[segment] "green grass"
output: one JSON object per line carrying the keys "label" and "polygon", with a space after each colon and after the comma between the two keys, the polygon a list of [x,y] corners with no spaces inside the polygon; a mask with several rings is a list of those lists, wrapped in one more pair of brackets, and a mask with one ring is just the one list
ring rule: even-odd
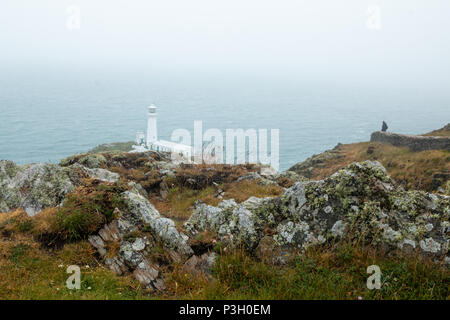
{"label": "green grass", "polygon": [[[447,270],[440,269],[437,265],[415,258],[387,258],[374,255],[371,251],[356,249],[350,246],[345,246],[332,252],[328,250],[315,250],[304,255],[295,257],[287,266],[282,267],[258,261],[240,251],[222,255],[214,269],[214,274],[217,279],[216,283],[205,284],[198,280],[185,275],[175,275],[171,280],[177,282],[177,290],[182,298],[195,299],[359,299],[426,299],[450,299],[450,276]],[[367,267],[373,264],[378,265],[382,273],[381,279],[382,285],[380,290],[369,290],[366,285],[367,277],[371,275],[366,273]]]}
{"label": "green grass", "polygon": [[[24,243],[12,244],[6,249],[9,253],[8,259],[0,259],[0,299],[84,299],[101,300],[108,299],[112,300],[119,299],[148,299],[152,297],[145,293],[131,277],[121,277],[117,276],[97,263],[88,243],[80,243],[66,247],[55,254],[50,254],[30,244]],[[66,286],[66,280],[71,275],[66,272],[67,267],[72,264],[78,264],[81,269],[81,290],[69,290]]]}

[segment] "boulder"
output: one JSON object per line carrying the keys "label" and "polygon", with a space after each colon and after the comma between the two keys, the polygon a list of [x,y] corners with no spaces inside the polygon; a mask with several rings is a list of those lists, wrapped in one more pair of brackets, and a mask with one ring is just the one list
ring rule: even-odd
{"label": "boulder", "polygon": [[33,216],[45,208],[58,206],[64,199],[66,195],[74,190],[74,186],[63,168],[52,164],[33,164],[20,167],[9,161],[0,161],[0,211],[8,212],[18,208],[23,208],[29,216]]}
{"label": "boulder", "polygon": [[152,291],[160,291],[165,289],[164,280],[159,269],[159,263],[152,256],[152,249],[161,244],[172,262],[179,262],[188,258],[193,255],[193,251],[189,244],[187,236],[177,230],[172,220],[162,217],[153,205],[141,195],[127,190],[122,195],[126,208],[116,215],[120,218],[104,226],[97,234],[89,237],[90,243],[95,247],[107,266],[118,275],[130,273],[146,288]]}
{"label": "boulder", "polygon": [[182,255],[189,256],[193,254],[193,252],[188,242],[188,237],[176,229],[174,222],[170,219],[161,216],[154,206],[145,198],[140,195],[127,191],[121,194],[127,208],[126,212],[121,217],[133,226],[146,225],[149,229],[153,236],[163,243],[166,248],[174,250]]}
{"label": "boulder", "polygon": [[119,176],[104,169],[90,169],[77,164],[67,167],[62,167],[57,165],[45,163],[32,164],[23,166],[18,166],[12,162],[2,160],[0,163],[0,212],[8,212],[22,207],[28,215],[32,216],[38,213],[42,210],[48,207],[57,207],[62,203],[66,195],[74,190],[75,187],[82,184],[82,179],[86,177],[108,182],[114,182],[118,180]]}
{"label": "boulder", "polygon": [[200,256],[194,255],[186,261],[183,267],[183,271],[196,277],[200,277],[202,276],[209,280],[213,280],[212,272],[211,272],[217,257],[216,253],[212,252],[207,252]]}

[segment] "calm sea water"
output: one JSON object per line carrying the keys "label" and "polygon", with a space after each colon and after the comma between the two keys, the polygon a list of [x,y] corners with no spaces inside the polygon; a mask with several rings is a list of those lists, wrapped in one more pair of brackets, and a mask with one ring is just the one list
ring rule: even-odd
{"label": "calm sea water", "polygon": [[432,89],[410,88],[398,88],[364,85],[345,85],[308,83],[307,79],[257,76],[203,75],[194,73],[146,72],[100,72],[43,70],[37,71],[7,72],[0,74],[0,159],[9,159],[21,164],[36,162],[56,162],[67,156],[84,151],[103,143],[134,140],[136,131],[146,129],[146,107],[153,102],[158,106],[158,128],[160,137],[169,140],[173,129],[184,128],[193,132],[193,120],[203,120],[203,128],[244,128],[280,128],[280,168],[284,169],[314,154],[333,147],[339,142],[348,143],[368,140],[372,131],[379,130],[382,120],[386,121],[392,131],[403,133],[424,133],[441,127],[450,120],[450,94],[435,94]]}

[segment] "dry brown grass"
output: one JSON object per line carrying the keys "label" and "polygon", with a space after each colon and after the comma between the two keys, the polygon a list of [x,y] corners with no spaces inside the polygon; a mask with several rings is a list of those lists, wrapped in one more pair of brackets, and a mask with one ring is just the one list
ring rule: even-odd
{"label": "dry brown grass", "polygon": [[201,164],[199,165],[185,165],[176,170],[176,179],[179,185],[183,186],[187,186],[193,189],[201,189],[214,184],[227,183],[235,181],[240,177],[247,175],[251,172],[255,172],[259,171],[259,166],[251,164],[240,165],[218,164]]}
{"label": "dry brown grass", "polygon": [[[339,149],[344,156],[340,158],[328,160],[323,167],[313,169],[313,174],[312,179],[323,179],[329,176],[338,170],[343,168],[353,162],[358,162],[368,160],[376,160],[382,163],[387,170],[389,175],[396,181],[409,189],[418,189],[431,190],[431,184],[434,174],[443,172],[450,171],[450,152],[445,150],[433,150],[418,152],[413,152],[406,148],[397,147],[387,144],[372,142],[363,142],[359,143],[342,145]],[[368,153],[369,146],[372,151]]]}
{"label": "dry brown grass", "polygon": [[446,137],[450,136],[450,130],[447,129],[450,125],[449,123],[446,127],[436,130],[433,131],[423,135],[426,136],[446,136]]}
{"label": "dry brown grass", "polygon": [[161,214],[174,220],[178,224],[179,224],[185,221],[192,215],[194,203],[198,200],[210,205],[217,205],[219,201],[215,196],[215,188],[211,187],[207,187],[201,190],[195,190],[188,188],[174,187],[170,189],[168,197],[164,200],[162,200],[157,196],[150,197],[151,202]]}
{"label": "dry brown grass", "polygon": [[[170,189],[168,197],[162,201],[159,196],[155,195],[150,197],[151,202],[162,215],[172,219],[178,224],[180,224],[188,219],[192,215],[195,202],[199,200],[209,205],[216,206],[224,199],[234,199],[239,203],[244,201],[253,196],[261,198],[278,196],[282,194],[283,190],[279,185],[262,185],[257,181],[244,180],[239,182],[232,182],[226,183],[217,187],[208,186],[199,190],[177,186]],[[219,188],[225,192],[223,199],[218,198],[217,193]]]}
{"label": "dry brown grass", "polygon": [[280,196],[283,192],[283,190],[280,186],[276,184],[268,185],[262,185],[257,181],[244,180],[238,182],[225,184],[223,189],[225,193],[224,199],[235,199],[239,203],[244,201],[253,196],[259,198]]}

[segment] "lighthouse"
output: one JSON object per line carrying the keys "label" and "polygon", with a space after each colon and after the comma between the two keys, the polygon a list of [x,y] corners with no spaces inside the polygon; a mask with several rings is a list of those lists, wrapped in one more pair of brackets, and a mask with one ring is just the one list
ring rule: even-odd
{"label": "lighthouse", "polygon": [[171,153],[172,155],[172,160],[180,161],[184,161],[191,162],[191,156],[193,153],[193,149],[190,145],[181,144],[171,141],[162,140],[158,140],[157,131],[157,121],[156,106],[152,104],[148,109],[147,134],[145,144],[144,141],[145,133],[139,131],[136,136],[136,145],[132,145],[132,150],[129,152],[146,152],[151,151]]}
{"label": "lighthouse", "polygon": [[157,118],[156,109],[155,105],[152,104],[148,109],[148,113],[147,134],[147,140],[146,140],[148,149],[151,149],[151,145],[157,141]]}

